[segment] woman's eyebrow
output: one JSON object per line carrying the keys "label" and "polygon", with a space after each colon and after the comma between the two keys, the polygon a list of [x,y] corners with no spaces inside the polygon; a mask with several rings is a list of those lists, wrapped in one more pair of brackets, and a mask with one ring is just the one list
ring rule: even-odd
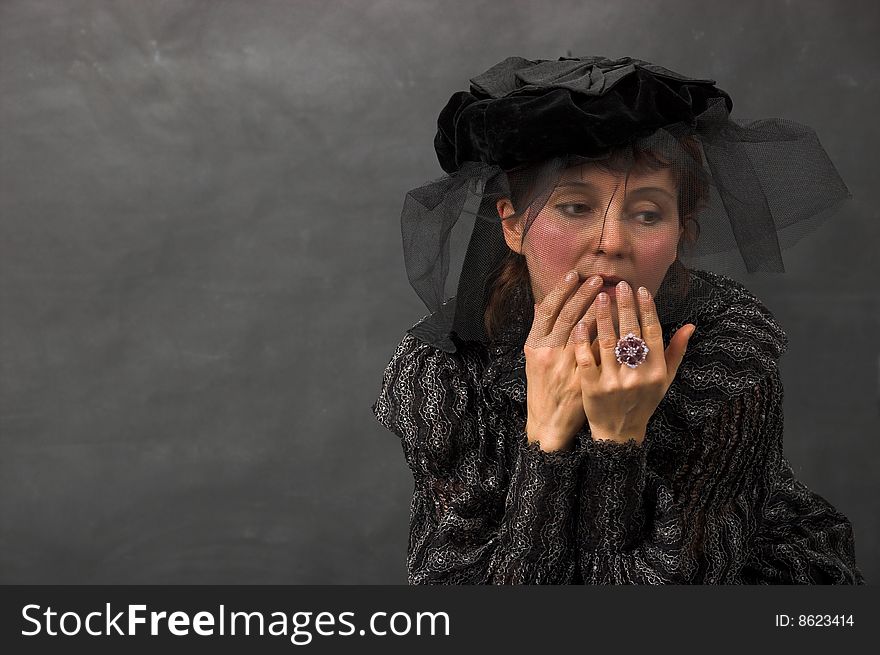
{"label": "woman's eyebrow", "polygon": [[671,199],[675,199],[672,193],[665,189],[660,187],[642,187],[637,189],[629,190],[628,191],[627,195],[642,195],[652,193],[660,193],[666,196]]}
{"label": "woman's eyebrow", "polygon": [[570,182],[564,182],[557,185],[557,188],[567,187],[574,186],[579,187],[583,187],[593,191],[600,190],[598,186],[592,183],[583,181],[572,181]]}
{"label": "woman's eyebrow", "polygon": [[[665,188],[648,186],[635,189],[628,189],[627,194],[628,196],[635,195],[643,195],[651,193],[660,193],[674,200],[674,196]],[[557,185],[557,188],[568,187],[581,187],[594,192],[599,190],[598,186],[592,183],[583,181],[572,181],[570,182],[565,182]]]}

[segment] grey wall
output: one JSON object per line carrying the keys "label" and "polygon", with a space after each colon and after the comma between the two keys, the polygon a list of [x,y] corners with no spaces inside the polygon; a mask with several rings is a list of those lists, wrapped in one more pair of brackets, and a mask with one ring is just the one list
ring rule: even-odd
{"label": "grey wall", "polygon": [[792,343],[783,360],[787,452],[801,478],[850,517],[855,526],[858,560],[869,582],[880,579],[876,474],[880,417],[877,188],[878,4],[869,2],[549,2],[423,1],[171,2],[7,0],[0,5],[0,363],[0,583],[65,583],[403,583],[411,479],[397,440],[371,417],[383,370],[404,331],[426,312],[404,276],[398,217],[405,191],[441,174],[431,147],[437,114],[452,92],[467,87],[467,79],[511,54],[540,59],[575,54],[640,57],[693,76],[710,76],[733,95],[736,117],[785,116],[814,126],[856,198],[846,212],[787,254],[788,278],[747,282],[784,325]]}

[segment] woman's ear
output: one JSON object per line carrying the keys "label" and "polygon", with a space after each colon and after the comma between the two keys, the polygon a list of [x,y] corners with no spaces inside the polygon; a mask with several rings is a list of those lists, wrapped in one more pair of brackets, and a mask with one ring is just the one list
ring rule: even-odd
{"label": "woman's ear", "polygon": [[516,253],[521,254],[521,222],[520,218],[510,218],[510,220],[505,220],[513,215],[515,211],[511,202],[508,198],[502,198],[495,204],[500,218],[505,240],[509,248]]}
{"label": "woman's ear", "polygon": [[693,214],[688,214],[683,217],[679,227],[679,232],[678,247],[684,247],[693,246],[696,242],[698,234],[699,226],[697,221]]}

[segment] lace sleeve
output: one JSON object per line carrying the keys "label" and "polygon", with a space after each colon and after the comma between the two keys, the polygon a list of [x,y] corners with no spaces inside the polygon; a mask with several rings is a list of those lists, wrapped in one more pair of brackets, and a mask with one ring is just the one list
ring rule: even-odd
{"label": "lace sleeve", "polygon": [[788,461],[783,458],[782,465],[775,474],[766,503],[760,505],[758,529],[753,539],[750,557],[743,571],[743,582],[753,584],[866,584],[855,562],[854,537],[850,521],[822,497],[809,489],[796,478]]}
{"label": "lace sleeve", "polygon": [[645,448],[632,441],[625,445],[608,442],[594,442],[585,457],[578,532],[582,545],[578,570],[585,583],[662,584],[697,584],[856,582],[862,578],[855,567],[851,524],[831,506],[794,480],[782,456],[783,392],[777,369],[764,380],[728,405],[705,425],[677,481],[668,480],[647,468]]}
{"label": "lace sleeve", "polygon": [[448,354],[422,343],[406,334],[386,370],[380,395],[372,410],[379,421],[401,439],[404,455],[416,481],[411,506],[407,567],[409,584],[555,584],[572,582],[575,567],[574,522],[580,449],[546,454],[537,443],[529,444],[521,428],[492,414],[482,401],[474,374],[476,364],[460,353]]}
{"label": "lace sleeve", "polygon": [[579,545],[578,574],[584,584],[683,584],[693,580],[697,566],[693,552],[689,551],[683,537],[682,510],[674,501],[670,483],[648,469],[646,462],[646,448],[632,440],[624,444],[607,441],[597,441],[588,446],[583,468],[577,534]]}

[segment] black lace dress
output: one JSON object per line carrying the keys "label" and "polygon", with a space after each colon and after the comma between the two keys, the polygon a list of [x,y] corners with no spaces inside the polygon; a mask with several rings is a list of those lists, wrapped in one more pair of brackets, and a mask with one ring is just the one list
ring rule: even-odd
{"label": "black lace dress", "polygon": [[525,431],[526,384],[523,345],[490,346],[463,341],[455,354],[446,353],[405,334],[385,371],[381,392],[372,409],[378,420],[401,439],[405,459],[414,476],[407,561],[408,581],[417,584],[865,584],[855,562],[853,530],[846,517],[796,479],[783,453],[783,390],[777,363],[787,344],[786,336],[767,308],[735,280],[705,271],[692,271],[692,282],[701,292],[688,317],[674,325],[663,325],[665,346],[674,330],[689,321],[697,326],[675,380],[652,417],[643,444],[593,441],[587,424],[576,436],[572,450],[548,453],[527,442]]}

